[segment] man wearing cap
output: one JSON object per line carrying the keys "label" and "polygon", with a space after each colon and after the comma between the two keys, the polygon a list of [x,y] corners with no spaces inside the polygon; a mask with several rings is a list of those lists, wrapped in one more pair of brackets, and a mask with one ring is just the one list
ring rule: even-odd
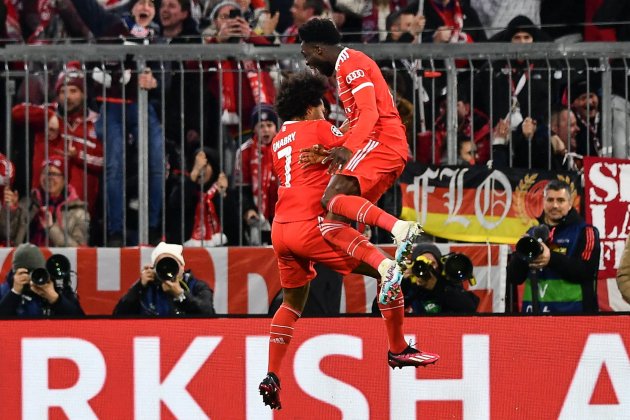
{"label": "man wearing cap", "polygon": [[[404,292],[405,312],[409,314],[430,313],[475,313],[480,299],[472,292],[465,290],[462,284],[447,280],[443,272],[442,254],[437,246],[432,243],[419,243],[414,246],[408,265],[408,269],[404,273],[401,285]],[[431,267],[424,271],[425,275],[421,276],[414,275],[413,264],[424,264]],[[373,311],[376,305],[374,302]]]}
{"label": "man wearing cap", "polygon": [[39,246],[74,247],[87,245],[90,216],[85,204],[80,198],[72,185],[67,185],[65,181],[66,177],[64,157],[60,155],[51,155],[37,166],[39,170],[39,186],[32,189],[30,197],[24,197],[19,203],[29,214],[29,236],[32,243]]}
{"label": "man wearing cap", "polygon": [[8,273],[4,283],[0,284],[0,316],[52,316],[59,315],[82,316],[84,313],[74,292],[69,287],[57,288],[51,280],[39,286],[31,281],[31,273],[37,269],[45,269],[46,262],[40,249],[33,244],[25,243],[17,247],[13,255],[12,270]]}
{"label": "man wearing cap", "polygon": [[[213,292],[205,282],[194,277],[190,270],[186,270],[182,245],[160,242],[151,254],[151,265],[144,265],[141,271],[139,279],[119,301],[114,310],[113,315],[173,316],[196,315],[204,315],[209,316],[215,314],[213,303]],[[177,273],[173,272],[166,278],[161,278],[161,269],[159,263],[167,259],[174,261],[177,267]]]}
{"label": "man wearing cap", "polygon": [[599,106],[600,102],[600,98],[597,92],[599,87],[598,78],[596,75],[592,75],[588,81],[585,76],[581,77],[571,85],[571,108],[574,112],[579,130],[576,136],[576,143],[575,148],[571,151],[583,156],[599,156],[602,147],[601,138],[601,119]]}
{"label": "man wearing cap", "polygon": [[67,153],[67,183],[73,186],[80,199],[88,203],[89,211],[94,214],[100,187],[99,178],[103,168],[103,148],[101,140],[97,137],[94,124],[98,115],[86,107],[86,83],[82,67],[79,62],[73,61],[66,64],[64,69],[59,74],[55,85],[56,101],[50,104],[38,105],[22,103],[13,107],[12,116],[16,123],[25,124],[28,118],[29,126],[35,133],[33,152],[31,188],[36,188],[40,185],[41,162],[50,155],[57,154],[63,156]]}
{"label": "man wearing cap", "polygon": [[[474,104],[489,116],[492,109],[491,123],[494,128],[500,120],[505,120],[511,130],[515,130],[526,118],[530,117],[534,120],[543,121],[548,114],[548,97],[558,97],[559,91],[559,85],[558,81],[563,75],[559,72],[553,72],[549,84],[549,64],[553,68],[558,68],[555,61],[535,60],[527,60],[518,57],[509,61],[497,62],[484,65],[477,76],[474,85]],[[549,36],[535,25],[528,17],[519,15],[511,20],[506,29],[493,36],[489,41],[516,44],[526,44],[550,41]]]}
{"label": "man wearing cap", "polygon": [[[273,164],[271,142],[276,134],[278,125],[278,116],[272,105],[266,104],[260,104],[253,108],[251,116],[251,124],[254,129],[254,136],[245,142],[236,153],[234,179],[235,188],[242,187],[243,207],[243,220],[248,225],[255,225],[266,220],[266,230],[270,230],[269,225],[273,221],[278,194],[278,180],[273,171]],[[256,245],[261,243],[255,243],[250,234],[249,245]]]}

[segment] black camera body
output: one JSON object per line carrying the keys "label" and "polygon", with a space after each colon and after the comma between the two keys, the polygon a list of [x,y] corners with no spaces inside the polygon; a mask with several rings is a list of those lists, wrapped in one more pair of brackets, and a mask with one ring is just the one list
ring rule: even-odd
{"label": "black camera body", "polygon": [[543,224],[535,227],[534,228],[531,235],[527,235],[518,240],[515,246],[515,251],[518,256],[527,262],[530,263],[543,253],[542,243],[546,243],[548,241],[550,233],[548,226]]}
{"label": "black camera body", "polygon": [[46,261],[45,268],[37,268],[30,273],[31,281],[38,286],[42,286],[52,280],[57,284],[64,286],[70,282],[70,275],[71,267],[68,258],[61,254],[54,254]]}
{"label": "black camera body", "polygon": [[175,281],[179,273],[179,264],[174,258],[170,257],[164,257],[158,261],[155,265],[154,270],[156,274],[156,278],[157,282],[161,283],[165,281]]}

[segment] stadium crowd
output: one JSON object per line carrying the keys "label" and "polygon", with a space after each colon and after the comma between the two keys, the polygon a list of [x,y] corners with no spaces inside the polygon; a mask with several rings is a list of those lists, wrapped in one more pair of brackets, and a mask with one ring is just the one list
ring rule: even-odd
{"label": "stadium crowd", "polygon": [[[3,197],[2,242],[10,247],[26,241],[40,245],[69,246],[120,246],[137,244],[137,187],[138,89],[148,92],[149,190],[149,244],[156,245],[161,239],[192,246],[247,245],[269,244],[278,180],[272,170],[270,141],[281,125],[273,105],[280,80],[295,70],[296,64],[227,59],[214,62],[162,61],[138,69],[130,58],[110,63],[62,62],[29,64],[29,71],[15,78],[16,87],[11,110],[0,109],[10,119],[0,118],[1,131],[11,130],[13,136],[0,143]],[[258,46],[299,43],[298,28],[315,16],[331,17],[342,34],[342,43],[510,43],[603,41],[626,40],[625,28],[610,22],[623,21],[628,14],[609,1],[545,1],[433,0],[418,1],[278,0],[205,1],[201,0],[6,0],[0,4],[0,37],[5,45],[78,43],[202,45],[248,43]],[[447,161],[446,73],[440,71],[444,63],[403,60],[379,63],[407,130],[410,158],[424,164],[482,165],[580,171],[582,156],[603,154],[599,64],[586,61],[559,63],[513,59],[491,64],[458,59],[457,122],[457,162]],[[334,78],[325,96],[329,119],[340,124],[344,118],[335,95]],[[625,105],[622,89],[625,78],[613,78],[613,94]],[[23,70],[24,63],[10,63],[17,70]],[[372,241],[388,240],[377,232]]]}

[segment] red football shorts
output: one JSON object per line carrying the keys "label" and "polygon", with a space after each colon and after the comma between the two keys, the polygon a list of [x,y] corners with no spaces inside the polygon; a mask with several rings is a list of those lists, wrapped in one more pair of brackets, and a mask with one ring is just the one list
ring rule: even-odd
{"label": "red football shorts", "polygon": [[374,203],[392,186],[398,177],[402,174],[406,162],[400,155],[393,150],[374,140],[370,139],[363,147],[355,152],[342,170],[341,174],[357,178],[360,186],[362,197]]}
{"label": "red football shorts", "polygon": [[303,286],[312,280],[316,275],[314,268],[315,263],[322,263],[343,275],[349,274],[360,265],[360,261],[353,258],[342,251],[335,248],[324,240],[318,227],[317,218],[305,221],[282,223],[273,222],[271,234],[273,247],[277,257],[280,276],[280,283],[283,288],[294,288]]}

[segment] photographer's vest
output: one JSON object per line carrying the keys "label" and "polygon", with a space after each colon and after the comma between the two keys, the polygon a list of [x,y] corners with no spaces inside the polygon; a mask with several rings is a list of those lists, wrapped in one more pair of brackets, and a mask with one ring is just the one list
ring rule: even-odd
{"label": "photographer's vest", "polygon": [[[538,297],[540,312],[583,312],[583,299],[582,284],[571,282],[561,278],[553,269],[547,267],[538,271]],[[581,220],[565,225],[560,225],[552,230],[551,241],[548,245],[551,251],[560,253],[571,257],[575,255],[576,248],[580,235],[587,224]],[[525,283],[522,306],[522,312],[533,312],[530,272]],[[533,227],[527,233],[532,234]]]}

